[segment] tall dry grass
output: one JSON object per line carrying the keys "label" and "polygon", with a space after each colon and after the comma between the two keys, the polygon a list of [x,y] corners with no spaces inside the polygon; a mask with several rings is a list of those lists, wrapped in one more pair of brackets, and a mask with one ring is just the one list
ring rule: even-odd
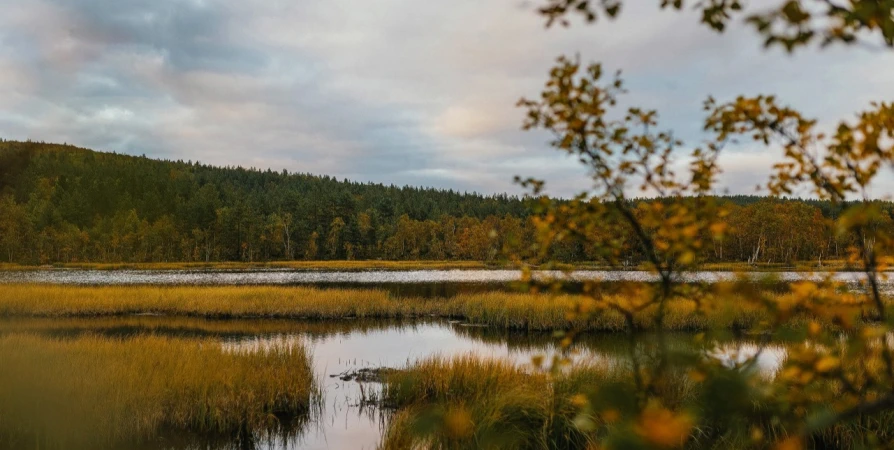
{"label": "tall dry grass", "polygon": [[[148,333],[176,337],[209,337],[218,338],[266,335],[301,334],[311,339],[355,332],[365,333],[418,325],[421,321],[417,320],[409,321],[382,319],[358,320],[324,320],[260,319],[240,319],[222,320],[197,317],[138,315],[120,316],[80,317],[26,317],[0,318],[0,335],[11,333],[28,333],[62,337],[92,334],[122,337]],[[542,339],[551,339],[546,334]],[[466,331],[469,327],[463,327],[462,331]]]}
{"label": "tall dry grass", "polygon": [[599,443],[601,433],[582,430],[573,423],[579,409],[573,405],[573,395],[616,378],[614,372],[593,366],[581,366],[555,377],[504,361],[467,355],[453,358],[435,357],[420,361],[407,368],[387,375],[381,396],[384,405],[396,409],[379,446],[383,450],[418,448],[458,449],[481,448],[554,449],[561,448],[588,448]]}
{"label": "tall dry grass", "polygon": [[[632,402],[636,392],[629,367],[619,366],[606,367],[584,364],[574,365],[556,374],[550,375],[508,362],[469,355],[450,358],[434,357],[411,364],[406,368],[388,373],[380,397],[382,404],[392,409],[392,415],[379,446],[380,450],[416,449],[582,449],[601,448],[617,429],[605,411],[583,409],[579,398],[586,398],[592,402],[607,396],[623,396]],[[727,403],[731,384],[704,386],[693,380],[686,372],[674,370],[658,389],[665,406],[676,411],[686,411],[699,419],[682,449],[728,449],[753,448],[753,429],[733,427],[712,414],[717,405]],[[890,442],[894,435],[894,413],[889,411],[837,424],[811,436],[807,449],[860,448],[868,442]],[[759,415],[766,398],[748,397],[743,414]],[[795,430],[784,430],[767,419],[760,432],[766,435],[783,436]],[[759,377],[751,380],[760,385],[774,381]],[[749,375],[730,371],[730,380]],[[827,395],[836,395],[839,387],[829,386]],[[588,419],[585,427],[580,425],[581,414]],[[629,448],[643,448],[631,440]]]}
{"label": "tall dry grass", "polygon": [[[319,261],[276,261],[254,262],[223,261],[211,262],[115,262],[109,263],[89,262],[56,263],[49,265],[35,265],[0,262],[0,271],[29,270],[40,270],[57,268],[99,270],[246,270],[269,269],[318,270],[341,270],[350,271],[373,270],[433,270],[517,268],[513,265],[503,262],[431,260],[321,260]],[[861,271],[846,260],[824,260],[821,265],[815,260],[788,263],[769,263],[725,262],[703,263],[696,269],[702,271],[769,272],[799,271],[810,272],[847,271]],[[617,271],[617,267],[597,262],[578,262],[571,264],[554,264],[554,268],[561,269],[596,270]],[[650,270],[646,264],[628,267],[623,270]]]}
{"label": "tall dry grass", "polygon": [[307,416],[319,401],[319,392],[307,349],[303,347],[273,347],[256,353],[237,353],[224,350],[218,342],[210,340],[189,340],[146,335],[125,339],[85,336],[61,340],[16,333],[0,337],[0,448],[42,448],[74,449],[124,447],[152,441],[164,433],[192,433],[198,435],[222,435],[246,440],[253,430],[272,430],[284,421]]}
{"label": "tall dry grass", "polygon": [[401,315],[412,313],[411,305],[390,299],[385,291],[367,290],[326,290],[296,287],[245,287],[127,286],[86,287],[32,284],[28,285],[0,285],[0,316],[96,316],[142,314],[197,316],[219,318],[296,318],[327,318]]}
{"label": "tall dry grass", "polygon": [[[297,319],[339,319],[348,318],[401,319],[427,317],[457,319],[497,328],[540,331],[550,331],[560,328],[574,327],[587,331],[618,331],[628,329],[622,315],[609,309],[575,317],[567,315],[570,311],[593,302],[584,297],[575,295],[552,296],[544,293],[520,293],[500,292],[466,293],[447,298],[429,299],[391,296],[385,290],[365,289],[322,289],[310,287],[261,286],[75,286],[33,284],[0,284],[0,317],[89,317],[146,314],[214,318]],[[766,318],[760,309],[732,299],[718,299],[714,308],[704,312],[697,311],[695,304],[685,300],[674,301],[667,306],[664,322],[667,330],[692,331],[709,329],[748,328]],[[653,307],[636,312],[634,325],[640,329],[650,329],[657,308]],[[625,294],[613,294],[616,300],[623,303]]]}
{"label": "tall dry grass", "polygon": [[100,270],[242,270],[265,269],[326,270],[346,270],[350,271],[365,270],[441,270],[464,269],[485,269],[491,266],[480,261],[447,261],[429,260],[407,261],[377,260],[327,260],[325,261],[289,261],[243,262],[226,261],[216,262],[166,262],[132,263],[125,262],[113,263],[82,262],[78,263],[61,263],[50,265],[40,266],[9,263],[0,263],[0,270],[27,270],[61,268]]}

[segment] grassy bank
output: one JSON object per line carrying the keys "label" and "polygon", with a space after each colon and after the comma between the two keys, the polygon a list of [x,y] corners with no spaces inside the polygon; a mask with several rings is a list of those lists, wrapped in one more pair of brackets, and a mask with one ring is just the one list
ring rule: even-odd
{"label": "grassy bank", "polygon": [[[492,292],[461,294],[445,299],[431,299],[395,297],[382,290],[360,289],[323,289],[303,287],[228,286],[224,287],[148,286],[124,286],[90,287],[32,284],[0,285],[0,317],[90,317],[144,314],[214,318],[317,319],[367,318],[372,319],[401,319],[426,317],[456,319],[497,328],[544,331],[570,327],[593,331],[616,331],[625,329],[625,319],[617,312],[606,310],[584,318],[568,318],[569,311],[578,307],[589,307],[592,301],[582,296]],[[696,313],[695,303],[681,300],[671,303],[666,310],[665,322],[668,329],[683,331],[717,328],[748,328],[764,318],[759,310],[741,302],[727,301],[705,313]],[[650,328],[656,308],[646,308],[636,314],[636,324],[643,329]]]}
{"label": "grassy bank", "polygon": [[216,341],[178,339],[149,336],[121,339],[86,336],[63,340],[50,339],[27,334],[13,334],[0,337],[0,387],[0,448],[84,448],[125,447],[152,441],[160,436],[180,433],[201,436],[225,436],[228,440],[249,438],[247,430],[274,430],[286,420],[305,419],[318,400],[318,393],[308,353],[304,348],[274,348],[258,353],[236,353],[224,351]]}
{"label": "grassy bank", "polygon": [[[617,448],[660,448],[717,449],[770,448],[753,440],[757,429],[763,437],[781,438],[790,432],[760,418],[756,429],[739,422],[719,422],[712,412],[734,404],[757,417],[775,399],[765,397],[767,379],[734,371],[719,384],[703,384],[684,373],[673,372],[653,395],[664,400],[660,409],[637,412],[632,404],[637,392],[631,374],[623,367],[606,368],[592,365],[576,365],[560,374],[553,376],[514,365],[505,361],[465,356],[452,358],[431,358],[386,374],[380,403],[393,409],[393,416],[379,446],[381,450],[416,448],[462,449],[506,448],[529,449],[584,449],[601,448],[610,441]],[[885,412],[834,425],[810,437],[807,448],[860,448],[868,442],[890,442],[894,437],[894,412]],[[634,427],[617,426],[625,414],[640,418]],[[675,422],[674,417],[683,417],[686,423]],[[836,389],[831,386],[827,395],[835,395]],[[730,386],[742,387],[731,391]],[[618,411],[617,405],[626,405]]]}
{"label": "grassy bank", "polygon": [[[0,270],[10,271],[67,269],[110,270],[257,270],[268,269],[357,271],[370,270],[454,270],[513,269],[517,268],[505,262],[455,261],[421,260],[417,261],[360,260],[329,260],[325,261],[278,261],[256,262],[166,262],[144,263],[96,263],[92,262],[70,263],[59,263],[48,265],[26,265],[0,262]],[[703,263],[697,270],[705,271],[762,272],[780,272],[793,271],[804,272],[859,271],[859,267],[852,266],[846,260],[828,260],[820,264],[816,261],[800,261],[789,263],[772,263],[760,262],[752,264],[744,262]],[[585,270],[650,270],[646,265],[637,265],[621,268],[598,263],[581,262],[572,264],[559,264],[557,268]]]}
{"label": "grassy bank", "polygon": [[745,262],[721,262],[705,263],[700,266],[698,270],[709,271],[755,272],[785,272],[789,271],[798,272],[823,272],[840,271],[844,272],[857,271],[862,271],[863,269],[857,265],[854,265],[846,260],[824,260],[821,264],[815,260],[810,261],[797,261],[789,263],[777,263],[757,262],[752,264]]}
{"label": "grassy bank", "polygon": [[[239,319],[225,320],[180,316],[127,315],[123,316],[78,317],[26,317],[0,318],[0,335],[14,333],[40,334],[59,337],[67,337],[89,334],[124,337],[145,334],[194,338],[233,338],[277,334],[303,334],[312,337],[323,337],[354,332],[368,333],[400,327],[409,327],[417,325],[420,320],[406,321],[384,319],[380,320],[324,320],[262,319]],[[463,327],[463,331],[473,328],[486,331],[490,329],[479,327]],[[542,338],[549,341],[548,335]]]}
{"label": "grassy bank", "polygon": [[573,423],[577,408],[571,402],[572,393],[589,381],[605,378],[604,373],[594,368],[579,370],[553,384],[544,373],[531,373],[506,361],[482,359],[472,356],[450,359],[432,358],[386,376],[381,400],[383,404],[396,410],[380,445],[381,450],[394,450],[410,448],[435,448],[450,449],[473,448],[582,448],[598,444],[598,434],[581,432]]}
{"label": "grassy bank", "polygon": [[62,268],[67,269],[111,270],[247,270],[270,269],[359,271],[364,270],[441,270],[503,268],[503,265],[489,265],[479,261],[418,261],[345,260],[341,261],[279,261],[257,262],[174,262],[140,263],[63,263],[48,265],[25,265],[5,263],[0,263],[0,270],[37,270]]}

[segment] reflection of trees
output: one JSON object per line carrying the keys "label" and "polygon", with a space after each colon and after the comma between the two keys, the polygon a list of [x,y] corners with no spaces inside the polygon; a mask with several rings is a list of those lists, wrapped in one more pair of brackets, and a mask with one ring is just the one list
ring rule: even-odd
{"label": "reflection of trees", "polygon": [[0,333],[27,332],[60,336],[74,336],[84,334],[97,334],[119,336],[125,336],[143,334],[154,334],[178,337],[215,337],[232,338],[287,334],[302,335],[312,340],[337,335],[345,335],[356,332],[364,333],[388,330],[406,330],[428,322],[424,320],[412,321],[360,319],[356,320],[330,320],[314,321],[265,319],[221,320],[174,316],[127,316],[121,317],[77,318],[29,318],[0,320]]}

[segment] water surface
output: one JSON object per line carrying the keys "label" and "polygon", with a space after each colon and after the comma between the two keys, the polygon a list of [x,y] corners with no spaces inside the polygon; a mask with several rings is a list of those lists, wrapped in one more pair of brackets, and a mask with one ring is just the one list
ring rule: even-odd
{"label": "water surface", "polygon": [[[130,316],[126,317],[40,319],[34,318],[0,319],[0,333],[29,332],[51,335],[62,339],[83,333],[92,333],[124,337],[144,333],[216,339],[226,351],[256,351],[272,345],[307,345],[312,349],[314,369],[322,383],[324,403],[322,412],[301,429],[256,442],[257,448],[276,449],[375,449],[387,424],[388,414],[361,403],[365,395],[379,391],[380,385],[370,382],[344,381],[340,376],[360,369],[385,367],[401,368],[421,359],[437,356],[447,357],[470,354],[507,360],[530,367],[531,358],[536,355],[550,356],[556,352],[555,340],[550,334],[497,330],[438,320],[397,321],[355,320],[316,321],[284,320],[218,320],[178,317]],[[102,270],[55,269],[0,272],[0,283],[39,283],[73,285],[308,285],[322,287],[366,287],[383,288],[400,294],[437,297],[473,290],[505,289],[520,278],[520,271],[511,270],[339,271],[253,270]],[[574,349],[576,360],[603,365],[628,364],[629,343],[625,336],[614,334],[585,335]],[[730,368],[754,355],[759,347],[752,341],[718,338],[704,357],[718,359]],[[577,271],[570,276],[573,281],[598,280],[608,282],[655,282],[655,274],[641,271]],[[756,366],[764,375],[771,376],[785,359],[784,345],[773,344],[760,353]],[[823,279],[828,274],[793,272],[747,274],[754,279],[768,278],[782,282]],[[680,281],[709,283],[736,279],[739,274],[732,272],[690,272]],[[859,273],[837,273],[832,278],[859,289],[866,277]],[[691,345],[691,335],[673,337],[674,345]],[[637,336],[638,345],[649,346],[650,335]],[[894,292],[894,283],[883,281],[884,292]],[[560,272],[541,272],[539,276],[562,276]],[[209,445],[200,448],[219,449],[227,445]]]}
{"label": "water surface", "polygon": [[[378,392],[380,385],[370,382],[343,381],[339,376],[359,369],[385,367],[400,368],[424,358],[473,354],[483,357],[505,359],[530,368],[531,358],[536,355],[553,355],[557,348],[551,334],[500,331],[448,321],[385,321],[365,320],[315,321],[265,320],[214,320],[195,318],[144,316],[50,319],[0,319],[0,333],[23,332],[41,333],[61,338],[87,333],[125,337],[143,333],[162,334],[181,337],[215,338],[226,351],[256,351],[272,345],[308,345],[312,349],[314,369],[324,388],[324,410],[302,430],[256,443],[258,449],[375,449],[387,424],[388,415],[373,407],[360,405],[365,394]],[[627,337],[617,334],[595,334],[584,336],[574,349],[574,360],[606,365],[626,364],[628,346]],[[730,366],[754,354],[758,347],[750,341],[719,340],[708,356],[717,358]],[[772,374],[785,358],[784,346],[772,345],[760,355],[756,366],[764,373]],[[691,336],[683,334],[672,336],[673,345],[687,345]],[[643,335],[640,339],[646,344],[651,336]]]}
{"label": "water surface", "polygon": [[[51,269],[47,270],[0,271],[0,283],[43,283],[77,285],[313,285],[376,285],[399,284],[447,284],[460,283],[483,284],[503,284],[519,281],[521,272],[517,270],[423,270],[402,271],[380,270],[358,271],[316,271],[281,269],[247,270],[97,270],[75,269]],[[714,282],[735,280],[739,275],[757,279],[771,279],[784,282],[803,280],[821,280],[831,274],[804,272],[760,272],[742,273],[723,271],[698,271],[682,274],[680,282]],[[658,282],[658,275],[645,271],[615,271],[583,270],[567,274],[557,271],[540,271],[535,274],[545,278],[565,278],[571,281],[595,280],[609,282],[627,281],[638,282]],[[857,284],[865,280],[865,274],[858,272],[839,272],[830,275],[835,281]],[[892,282],[885,280],[884,284],[889,287]]]}

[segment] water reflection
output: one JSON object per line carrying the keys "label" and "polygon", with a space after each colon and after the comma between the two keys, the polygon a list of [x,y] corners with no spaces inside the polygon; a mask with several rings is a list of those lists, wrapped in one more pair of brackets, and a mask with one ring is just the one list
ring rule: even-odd
{"label": "water reflection", "polygon": [[176,431],[164,432],[161,439],[140,444],[129,443],[124,446],[115,448],[115,450],[259,450],[296,450],[301,448],[302,437],[312,425],[307,416],[292,418],[280,418],[276,426],[268,430],[255,430],[244,436],[205,435]]}
{"label": "water reflection", "polygon": [[754,343],[747,342],[743,343],[719,343],[705,354],[716,360],[725,367],[731,369],[748,369],[755,370],[762,375],[768,377],[775,375],[784,362],[786,357],[785,347],[781,345],[774,345],[762,346]]}
{"label": "water reflection", "polygon": [[[301,271],[282,269],[254,270],[111,270],[49,269],[51,270],[0,271],[0,283],[43,283],[77,285],[294,285],[300,284],[339,287],[362,285],[369,287],[404,288],[407,295],[433,296],[451,295],[443,289],[457,289],[456,284],[463,284],[462,291],[496,289],[519,280],[520,272],[516,270],[439,270],[393,271],[376,270],[364,271]],[[645,271],[601,271],[588,270],[572,272],[569,281],[596,280],[606,282],[654,282],[658,280],[656,275]],[[756,272],[745,275],[755,279],[769,278],[781,282],[804,280],[821,280],[829,274],[801,272],[781,272],[769,273]],[[684,273],[680,281],[706,283],[734,280],[742,274],[734,272],[706,271]],[[865,275],[858,272],[840,272],[832,275],[833,280],[849,284],[857,284],[865,280]],[[560,271],[541,271],[536,274],[542,277],[565,277]],[[888,292],[892,289],[893,280],[886,280],[881,282]]]}
{"label": "water reflection", "polygon": [[[556,351],[555,340],[549,333],[526,333],[467,326],[461,323],[441,321],[378,321],[364,320],[342,321],[224,320],[147,316],[85,319],[0,319],[0,333],[29,332],[64,337],[87,333],[121,336],[149,333],[186,337],[217,338],[226,350],[241,352],[252,352],[275,346],[295,346],[302,343],[312,347],[314,369],[324,388],[323,410],[313,422],[299,431],[288,429],[259,436],[256,440],[243,444],[251,448],[281,449],[302,448],[313,449],[376,448],[388,419],[374,408],[363,407],[361,400],[378,392],[378,384],[343,380],[338,375],[372,367],[402,367],[416,360],[433,356],[478,355],[484,357],[508,359],[519,364],[529,364],[533,355],[552,355]],[[573,349],[575,359],[603,365],[628,364],[628,337],[620,334],[583,335]],[[705,354],[731,368],[739,365],[757,353],[758,346],[753,342],[719,338]],[[760,353],[754,368],[771,377],[786,357],[783,345],[770,345]],[[232,441],[196,444],[195,439],[185,441],[183,446],[173,437],[165,442],[166,448],[238,448]],[[692,347],[692,335],[680,334],[667,336],[669,346],[683,348]],[[637,338],[639,349],[646,355],[654,340],[645,333]]]}

